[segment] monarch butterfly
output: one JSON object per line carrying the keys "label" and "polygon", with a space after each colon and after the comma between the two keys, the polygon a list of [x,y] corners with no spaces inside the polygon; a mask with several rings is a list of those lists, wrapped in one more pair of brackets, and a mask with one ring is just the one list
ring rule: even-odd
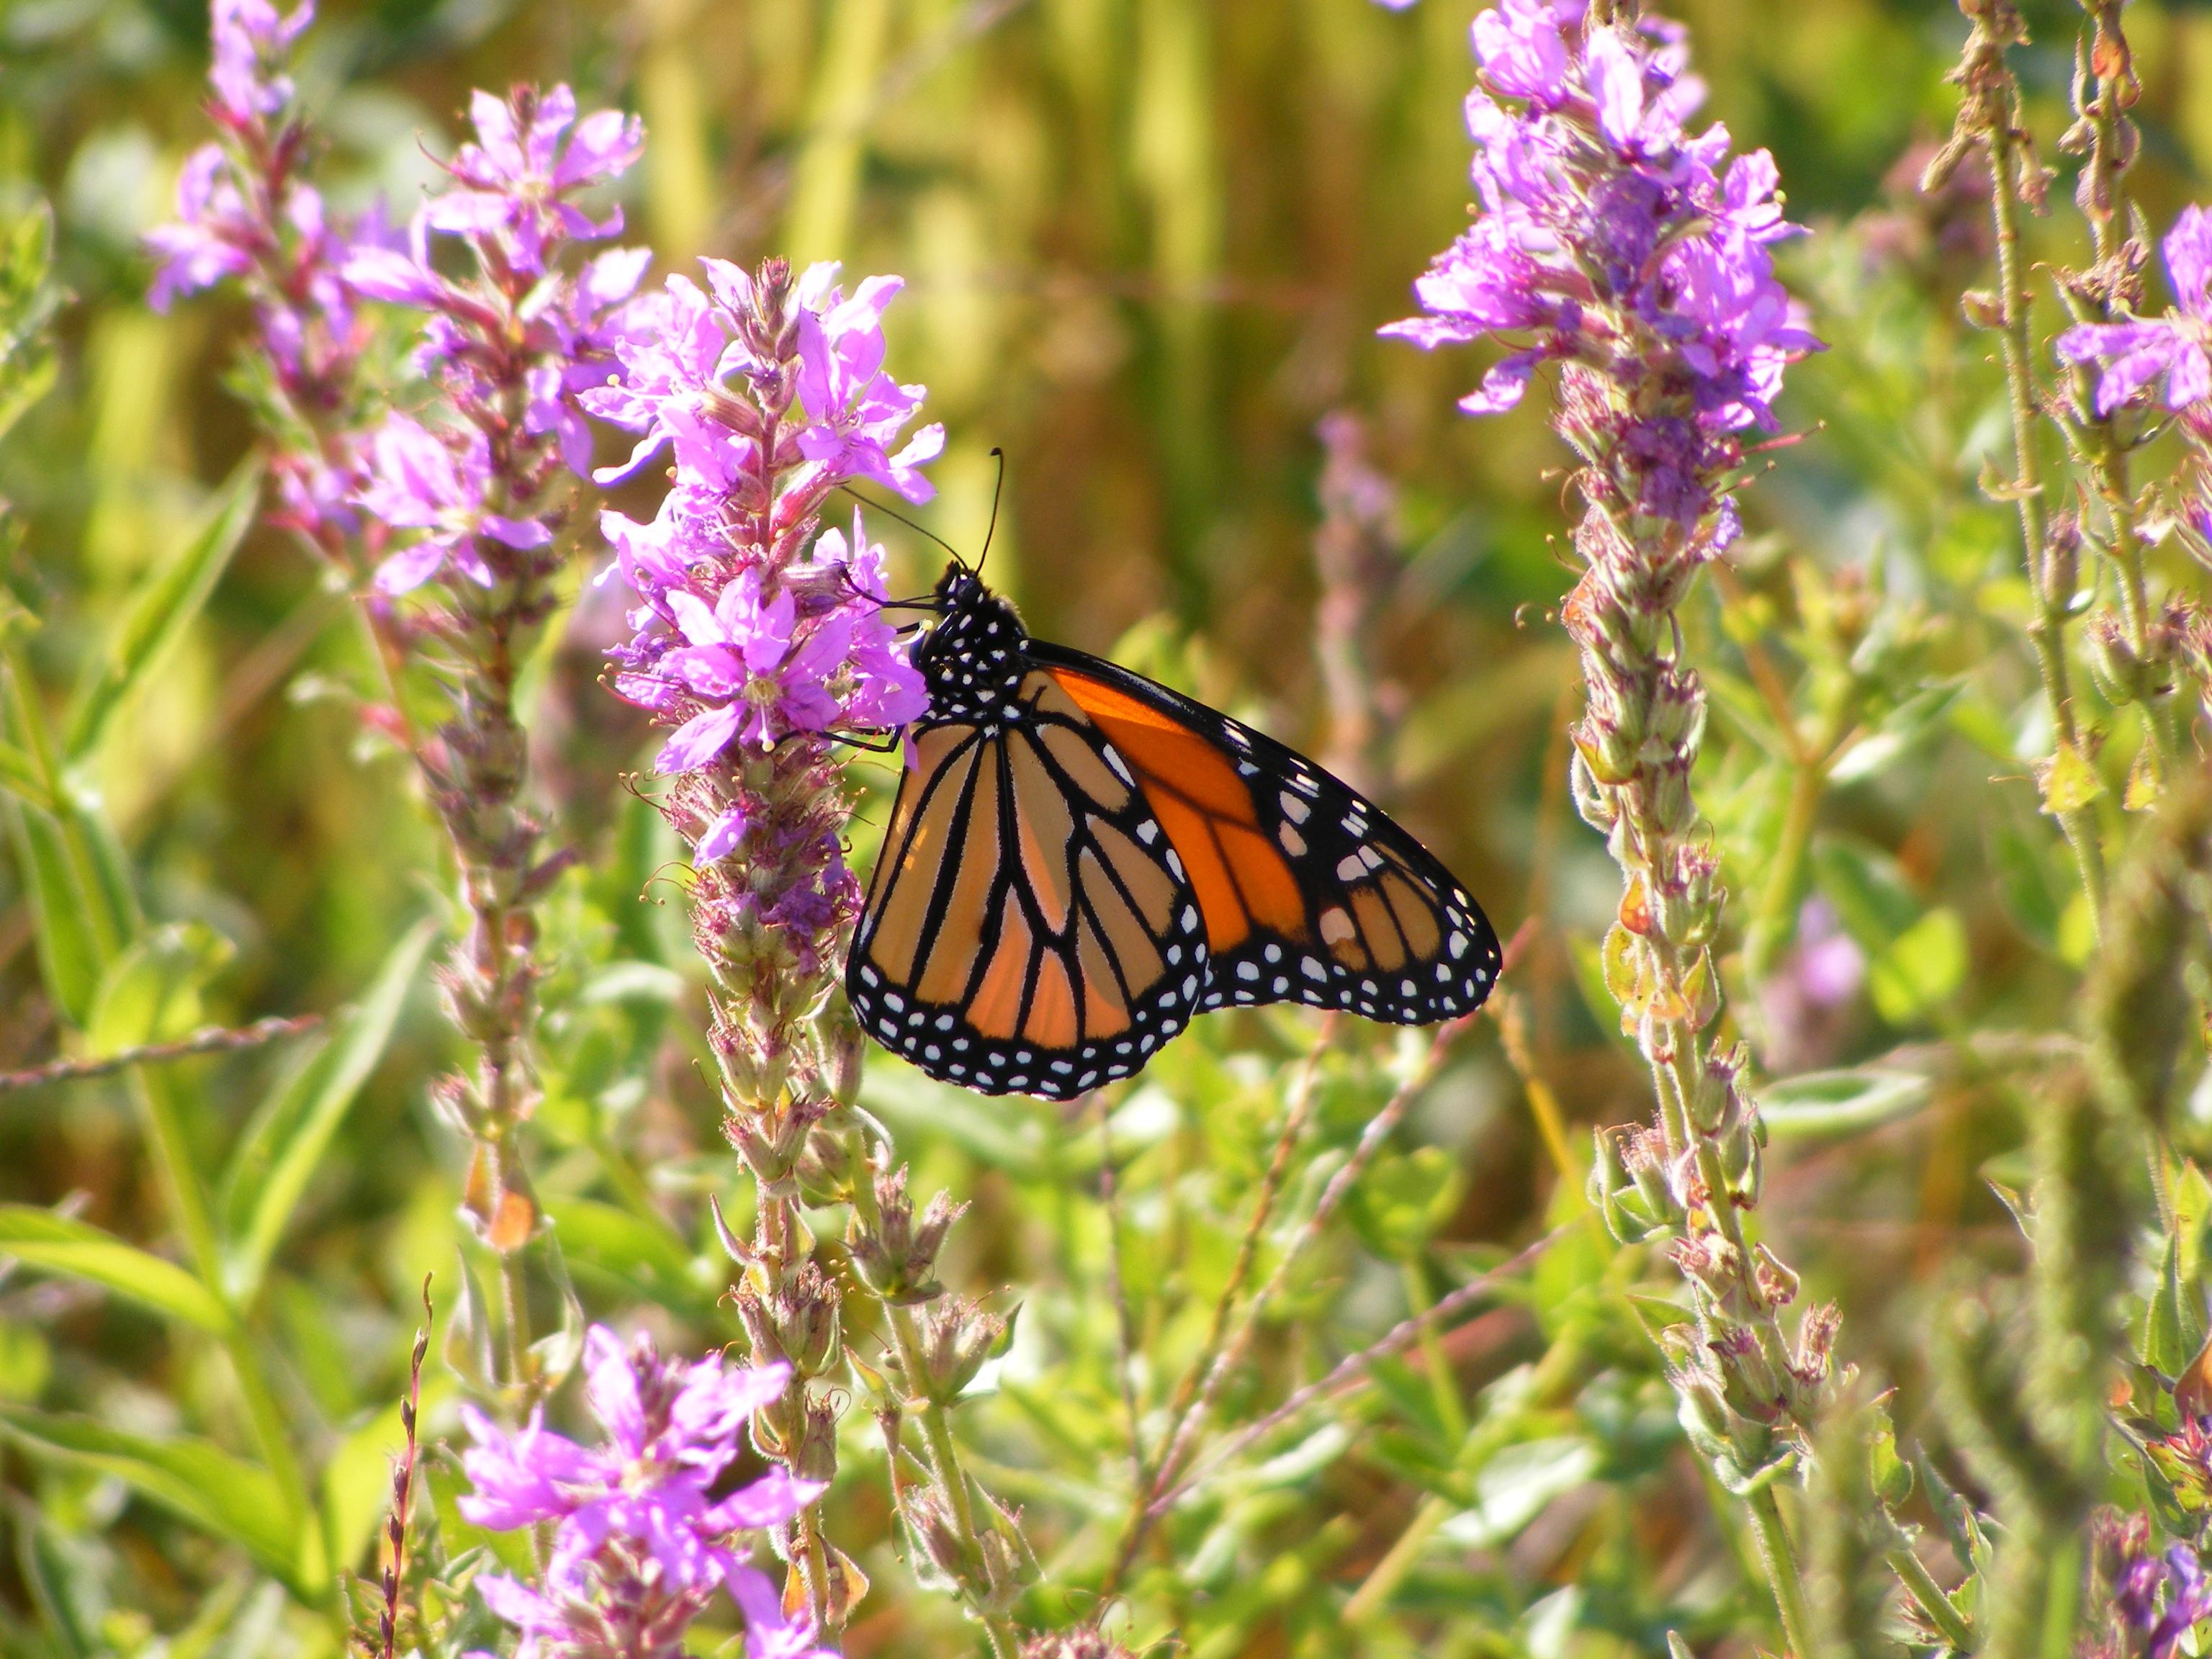
{"label": "monarch butterfly", "polygon": [[989,1095],[1016,1091],[1060,1100],[1135,1072],[1198,1012],[1229,1005],[1297,1001],[1406,1025],[1444,1021],[1479,1007],[1494,984],[1502,957],[1495,930],[1452,875],[1407,831],[1323,769],[1238,721],[1105,659],[1030,637],[1012,607],[956,559],[927,604],[939,619],[912,653],[932,705],[908,730],[912,748],[849,957],[845,986],[862,1028],[931,1076]]}

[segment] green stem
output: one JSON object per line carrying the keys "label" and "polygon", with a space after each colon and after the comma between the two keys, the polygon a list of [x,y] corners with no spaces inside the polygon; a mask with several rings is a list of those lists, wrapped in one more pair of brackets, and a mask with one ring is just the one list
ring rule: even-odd
{"label": "green stem", "polygon": [[[1443,1348],[1441,1337],[1432,1322],[1422,1324],[1417,1341],[1428,1370],[1432,1396],[1445,1437],[1455,1451],[1467,1437],[1468,1426],[1453,1369]],[[1401,1275],[1410,1316],[1419,1320],[1433,1305],[1423,1263],[1417,1255],[1407,1257],[1401,1264]]]}
{"label": "green stem", "polygon": [[1373,1618],[1411,1570],[1428,1540],[1456,1509],[1453,1501],[1432,1493],[1423,1500],[1410,1524],[1342,1608],[1340,1618],[1346,1627],[1355,1627]]}
{"label": "green stem", "polygon": [[1786,1647],[1794,1659],[1815,1659],[1816,1650],[1810,1640],[1810,1620],[1795,1553],[1771,1483],[1753,1492],[1746,1501],[1752,1517],[1759,1549],[1777,1601]]}
{"label": "green stem", "polygon": [[1963,1654],[1975,1652],[1981,1638],[1973,1624],[1942,1589],[1907,1542],[1899,1536],[1885,1553],[1885,1559],[1924,1618],[1954,1651]]}
{"label": "green stem", "polygon": [[[2008,127],[2001,118],[1986,135],[1993,173],[1991,198],[1996,234],[2000,308],[1999,331],[2014,446],[2014,494],[2021,531],[2033,616],[2028,627],[2055,733],[2061,748],[2081,753],[2081,736],[2075,719],[2064,647],[2065,602],[2046,579],[2047,537],[2041,495],[2043,485],[2037,444],[2036,402],[2019,223],[2018,171],[2026,163]],[[2055,813],[2075,854],[2100,939],[2104,927],[2107,883],[2095,819],[2088,808],[2075,807]]]}
{"label": "green stem", "polygon": [[[980,1568],[983,1557],[964,1468],[961,1464],[951,1430],[948,1412],[942,1405],[919,1394],[922,1371],[920,1335],[912,1310],[903,1304],[885,1304],[895,1352],[909,1392],[905,1406],[920,1419],[933,1480],[946,1501],[963,1553]],[[1013,1659],[1018,1650],[1018,1636],[1010,1619],[977,1605],[975,1609],[988,1634],[996,1659]]]}

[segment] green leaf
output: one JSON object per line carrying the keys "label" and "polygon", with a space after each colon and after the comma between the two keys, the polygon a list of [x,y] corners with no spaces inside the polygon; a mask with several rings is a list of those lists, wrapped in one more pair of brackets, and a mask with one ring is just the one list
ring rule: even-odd
{"label": "green leaf", "polygon": [[2188,1364],[2203,1342],[2203,1319],[2191,1292],[2184,1285],[2179,1273],[2178,1243],[2168,1238],[2155,1289],[2146,1308],[2142,1352],[2145,1363],[2170,1376],[2176,1376]]}
{"label": "green leaf", "polygon": [[1457,1206],[1462,1188],[1456,1158],[1439,1146],[1422,1146],[1401,1157],[1385,1156],[1376,1160],[1350,1194],[1348,1218],[1364,1242],[1378,1254],[1394,1261],[1413,1256]]}
{"label": "green leaf", "polygon": [[1834,908],[1844,928],[1870,957],[1880,952],[1920,917],[1923,908],[1893,858],[1879,849],[1849,837],[1824,836],[1817,839],[1812,854],[1815,884]]}
{"label": "green leaf", "polygon": [[2008,819],[2000,819],[1990,827],[1987,838],[1990,860],[2001,901],[2008,915],[2028,939],[2046,951],[2056,951],[2070,884],[2060,877],[2049,854],[2050,834],[2046,827],[2041,837],[2032,836]]}
{"label": "green leaf", "polygon": [[54,1006],[70,1025],[81,1028],[89,1020],[107,957],[92,909],[98,895],[88,891],[57,818],[42,810],[10,799],[7,816],[33,913],[34,939],[43,982]]}
{"label": "green leaf", "polygon": [[0,741],[0,787],[33,805],[50,811],[53,805],[52,797],[33,757],[15,744]]}
{"label": "green leaf", "polygon": [[2094,764],[2070,744],[2062,741],[2040,776],[2044,811],[2057,816],[2084,809],[2104,793],[2104,784]]}
{"label": "green leaf", "polygon": [[103,978],[86,1028],[88,1048],[93,1055],[108,1055],[140,1045],[174,1041],[203,1024],[200,989],[228,960],[234,951],[228,941],[202,923],[160,927],[136,942],[114,961]]}
{"label": "green leaf", "polygon": [[1759,1115],[1772,1137],[1783,1139],[1856,1133],[1901,1119],[1922,1109],[1933,1097],[1932,1080],[1918,1073],[1875,1068],[1807,1073],[1771,1083],[1759,1092]]}
{"label": "green leaf", "polygon": [[1439,1527],[1437,1535],[1463,1548],[1488,1548],[1513,1537],[1556,1498],[1591,1479],[1601,1463],[1596,1448],[1577,1437],[1558,1437],[1531,1440],[1506,1446],[1492,1457],[1475,1477],[1476,1504]]}
{"label": "green leaf", "polygon": [[90,1540],[70,1533],[37,1504],[18,1497],[10,1504],[15,1537],[15,1565],[48,1644],[28,1651],[25,1659],[83,1659],[90,1654],[112,1651],[100,1638],[100,1625],[106,1610],[106,1578]]}
{"label": "green leaf", "polygon": [[1905,701],[1881,719],[1876,729],[1850,746],[1828,771],[1829,781],[1838,787],[1866,780],[1886,769],[1929,733],[1937,721],[1962,693],[1963,683],[1929,687]]}
{"label": "green leaf", "polygon": [[2169,1182],[2172,1209],[2172,1232],[2179,1251],[2179,1273],[2184,1282],[2196,1282],[2202,1272],[2202,1255],[2206,1223],[2212,1218],[2212,1187],[2193,1160],[2183,1160],[2179,1171]]}
{"label": "green leaf", "polygon": [[88,1224],[31,1206],[0,1205],[0,1252],[46,1270],[98,1283],[133,1301],[219,1336],[232,1329],[231,1316],[214,1293],[189,1272]]}
{"label": "green leaf", "polygon": [[229,1455],[209,1442],[188,1437],[157,1438],[119,1431],[89,1418],[50,1414],[20,1407],[0,1407],[0,1433],[29,1455],[93,1469],[116,1477],[194,1526],[246,1549],[265,1570],[285,1581],[304,1600],[320,1601],[326,1587],[301,1583],[295,1569],[301,1522],[289,1512],[279,1485],[266,1469]]}
{"label": "green leaf", "polygon": [[57,378],[58,361],[46,328],[64,295],[49,283],[54,228],[52,209],[43,201],[15,222],[0,242],[0,437],[4,437],[20,418],[50,391]]}
{"label": "green leaf", "polygon": [[702,1277],[684,1241],[664,1224],[657,1226],[630,1212],[587,1199],[547,1199],[546,1209],[569,1265],[580,1274],[595,1273],[616,1281],[625,1290],[692,1319],[711,1318],[715,1291]]}
{"label": "green leaf", "polygon": [[241,463],[199,520],[167,561],[155,567],[131,599],[123,621],[101,663],[82,688],[69,721],[64,748],[70,765],[81,763],[97,750],[114,714],[133,695],[152,681],[198,614],[253,521],[258,501],[261,468],[258,459]]}
{"label": "green leaf", "polygon": [[1902,1025],[1948,1000],[1961,988],[1970,960],[1965,927],[1957,912],[1946,905],[1929,911],[1869,962],[1868,986],[1877,1012],[1893,1025]]}
{"label": "green leaf", "polygon": [[283,1079],[258,1110],[231,1161],[222,1185],[220,1212],[230,1249],[225,1270],[230,1292],[241,1307],[254,1300],[283,1231],[349,1109],[382,1057],[424,954],[439,933],[436,921],[426,919],[410,930],[389,952],[362,1002],[339,1022],[331,1038]]}

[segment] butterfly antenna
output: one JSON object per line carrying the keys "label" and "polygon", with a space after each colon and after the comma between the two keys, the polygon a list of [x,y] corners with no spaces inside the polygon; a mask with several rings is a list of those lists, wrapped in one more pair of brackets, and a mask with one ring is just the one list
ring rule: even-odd
{"label": "butterfly antenna", "polygon": [[994,486],[993,506],[983,548],[977,562],[975,574],[979,580],[992,545],[1002,495],[1006,468],[1006,459],[1002,447],[994,446],[989,453],[998,464],[997,477]]}
{"label": "butterfly antenna", "polygon": [[840,484],[839,488],[865,506],[890,517],[944,548],[963,569],[967,568],[965,561],[955,548],[943,538],[909,518],[861,494],[847,484]]}

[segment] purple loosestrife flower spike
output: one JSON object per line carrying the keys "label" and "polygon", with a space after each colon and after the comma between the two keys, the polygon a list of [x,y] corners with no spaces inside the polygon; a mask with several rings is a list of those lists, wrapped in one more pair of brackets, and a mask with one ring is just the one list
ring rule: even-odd
{"label": "purple loosestrife flower spike", "polygon": [[446,442],[409,416],[393,414],[375,435],[374,477],[359,498],[362,506],[391,527],[426,531],[422,538],[385,562],[378,574],[378,586],[387,593],[404,593],[419,586],[447,563],[479,586],[490,587],[497,578],[476,546],[479,534],[519,551],[544,547],[552,538],[547,526],[532,519],[513,519],[483,510],[492,472],[489,444],[483,432],[472,428]]}
{"label": "purple loosestrife flower spike", "polygon": [[[585,410],[635,434],[634,453],[602,477],[626,477],[667,451],[672,483],[649,523],[607,511],[601,529],[616,557],[599,580],[618,577],[634,595],[631,638],[613,649],[612,689],[669,731],[655,765],[671,781],[660,805],[691,848],[693,938],[711,970],[712,1042],[721,1071],[727,1138],[762,1189],[741,1301],[757,1360],[793,1358],[791,1383],[755,1418],[755,1444],[804,1482],[835,1473],[839,1395],[811,1386],[836,1363],[838,1291],[786,1243],[803,1232],[796,1216],[801,1159],[834,1144],[839,1169],[867,1165],[845,1137],[859,1035],[834,992],[860,890],[842,855],[848,807],[826,733],[895,730],[927,711],[926,694],[884,611],[883,556],[856,510],[848,532],[819,525],[827,498],[843,480],[866,477],[918,501],[930,492],[918,469],[942,448],[942,429],[930,425],[899,444],[924,395],[885,374],[882,316],[899,279],[869,278],[847,300],[826,264],[795,279],[785,261],[769,259],[756,272],[707,259],[701,283],[678,274],[626,307],[607,339],[615,369],[578,394]],[[821,1628],[841,1629],[860,1580],[806,1511],[784,1540]],[[811,1631],[777,1638],[749,1633],[753,1659],[796,1659],[813,1641]]]}
{"label": "purple loosestrife flower spike", "polygon": [[[1764,1482],[1785,1470],[1823,1403],[1833,1315],[1816,1310],[1785,1340],[1777,1312],[1796,1295],[1796,1279],[1747,1237],[1741,1214],[1757,1205],[1765,1135],[1744,1084],[1747,1057],[1714,1041],[1722,995],[1712,955],[1723,896],[1717,860],[1690,787],[1704,729],[1705,695],[1676,617],[1698,570],[1739,534],[1731,486],[1747,429],[1771,429],[1784,368],[1817,346],[1771,270],[1771,244],[1797,231],[1782,217],[1775,165],[1764,152],[1733,157],[1724,127],[1686,128],[1702,96],[1680,27],[1573,0],[1505,0],[1472,26],[1480,78],[1467,103],[1478,201],[1473,224],[1415,285],[1425,313],[1383,330],[1427,348],[1498,336],[1510,349],[1460,406],[1475,415],[1515,407],[1545,362],[1559,364],[1555,426],[1582,462],[1574,479],[1585,507],[1574,541],[1584,568],[1561,614],[1580,650],[1588,700],[1573,736],[1573,799],[1621,865],[1626,885],[1606,950],[1608,982],[1654,1075],[1659,1120],[1638,1161],[1647,1178],[1639,1188],[1617,1151],[1599,1160],[1593,1193],[1627,1238],[1666,1227],[1691,1291],[1697,1329],[1668,1370],[1695,1443],[1730,1490],[1747,1492],[1791,1652],[1810,1652],[1803,1593],[1781,1512]],[[1650,1170],[1668,1170],[1666,1190],[1654,1194]]]}
{"label": "purple loosestrife flower spike", "polygon": [[[643,130],[634,118],[604,111],[579,120],[572,92],[521,88],[502,100],[479,92],[471,104],[476,137],[444,166],[449,183],[414,216],[404,246],[358,249],[342,268],[344,280],[361,295],[422,314],[412,363],[438,396],[432,419],[391,415],[377,431],[356,501],[383,536],[398,536],[374,576],[385,599],[412,594],[410,639],[438,653],[453,714],[417,751],[427,784],[458,854],[471,925],[441,976],[449,1012],[477,1046],[477,1065],[436,1085],[441,1111],[475,1144],[464,1211],[476,1233],[500,1254],[518,1322],[529,1300],[520,1288],[520,1255],[540,1227],[516,1145],[538,1098],[531,1054],[536,1013],[533,907],[570,858],[539,859],[540,824],[526,808],[530,744],[515,712],[515,674],[537,630],[551,613],[573,490],[562,474],[589,472],[592,438],[578,392],[608,378],[620,333],[617,322],[650,261],[645,249],[584,250],[620,228],[619,214],[595,220],[571,199],[617,177],[640,155]],[[535,1371],[526,1335],[507,1332],[507,1385],[526,1400],[553,1381]],[[473,268],[433,254],[434,236],[458,240]]]}
{"label": "purple loosestrife flower spike", "polygon": [[727,1370],[719,1355],[690,1364],[660,1358],[643,1338],[629,1352],[605,1326],[588,1331],[585,1350],[590,1406],[604,1437],[589,1448],[545,1430],[537,1412],[520,1432],[506,1432],[469,1406],[462,1413],[474,1443],[461,1460],[474,1490],[459,1501],[465,1519],[495,1532],[552,1522],[552,1551],[541,1582],[529,1586],[505,1575],[482,1575],[474,1582],[491,1611],[524,1632],[524,1652],[552,1656],[602,1651],[678,1653],[684,1629],[726,1586],[746,1613],[749,1651],[788,1656],[812,1651],[812,1627],[787,1622],[773,1583],[744,1559],[744,1534],[787,1524],[819,1489],[776,1469],[717,1498],[711,1497],[755,1413],[781,1397],[789,1379],[784,1366]]}
{"label": "purple loosestrife flower spike", "polygon": [[2161,245],[2178,304],[2164,318],[2112,324],[2083,324],[2065,331],[2056,342],[2057,356],[2068,364],[2103,363],[2094,398],[2095,414],[2103,418],[2164,376],[2160,401],[2177,412],[2212,399],[2212,214],[2194,204],[2184,210]]}
{"label": "purple loosestrife flower spike", "polygon": [[308,129],[295,113],[288,58],[314,11],[305,1],[287,17],[263,0],[217,0],[211,15],[210,116],[222,137],[189,156],[177,181],[177,219],[147,234],[144,245],[158,263],[148,300],[155,311],[226,280],[241,280],[253,304],[258,338],[248,394],[262,426],[276,440],[271,468],[278,505],[270,520],[306,538],[319,554],[358,575],[367,557],[351,498],[362,488],[368,443],[359,364],[374,333],[343,273],[348,264],[385,247],[392,238],[379,209],[351,222],[333,218],[300,169],[310,147]]}
{"label": "purple loosestrife flower spike", "polygon": [[283,68],[299,36],[314,19],[313,0],[302,0],[288,19],[266,0],[214,0],[210,13],[211,76],[220,112],[241,124],[279,112],[293,96],[294,84]]}

